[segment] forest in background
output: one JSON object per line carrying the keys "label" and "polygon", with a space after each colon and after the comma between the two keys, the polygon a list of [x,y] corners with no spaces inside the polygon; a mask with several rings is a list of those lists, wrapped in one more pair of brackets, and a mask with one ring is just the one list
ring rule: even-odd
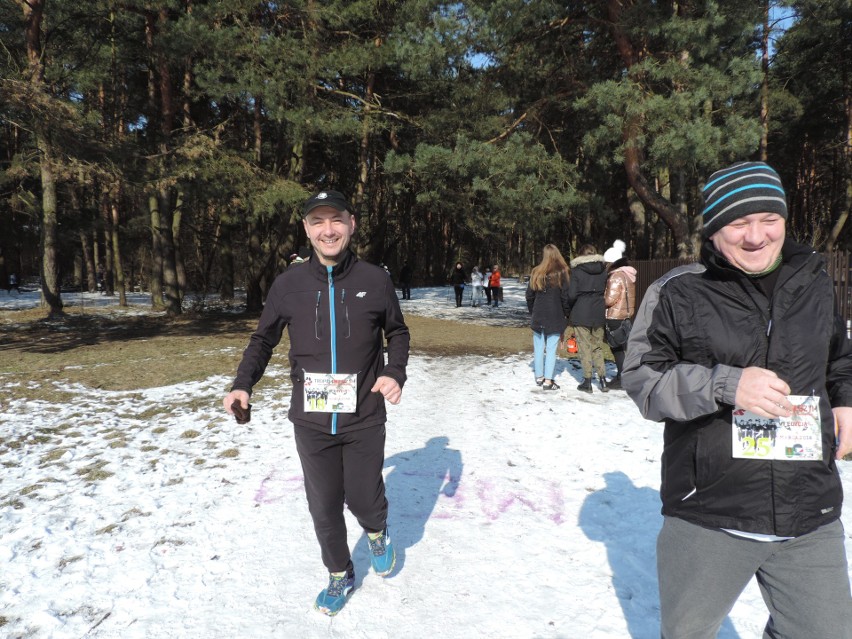
{"label": "forest in background", "polygon": [[415,284],[443,284],[454,262],[503,265],[505,274],[523,274],[539,261],[544,243],[556,243],[567,257],[589,240],[602,251],[616,238],[626,241],[630,258],[693,257],[699,248],[701,183],[709,173],[737,159],[766,160],[779,170],[788,193],[790,234],[825,251],[852,246],[847,220],[852,202],[852,4],[847,0],[497,0],[444,3],[431,0],[310,0],[275,2],[244,0],[1,0],[0,13],[0,276],[38,280],[50,315],[61,314],[63,289],[95,290],[98,275],[123,304],[127,290],[150,290],[154,307],[179,315],[187,292],[201,291],[232,300],[235,288],[245,288],[249,310],[259,310],[272,280],[305,242],[299,206],[314,190],[333,187],[347,194],[360,220],[355,244],[358,254],[397,273],[405,260],[414,267]]}

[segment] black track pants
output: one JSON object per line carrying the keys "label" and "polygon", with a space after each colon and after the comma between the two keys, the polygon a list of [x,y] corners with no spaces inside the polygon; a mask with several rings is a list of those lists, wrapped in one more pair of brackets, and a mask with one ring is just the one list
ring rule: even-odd
{"label": "black track pants", "polygon": [[295,425],[295,440],[303,471],[307,501],[321,551],[322,561],[330,573],[346,570],[351,560],[343,509],[344,501],[363,529],[369,533],[385,530],[388,509],[382,472],[386,431],[385,424],[332,435],[302,426]]}

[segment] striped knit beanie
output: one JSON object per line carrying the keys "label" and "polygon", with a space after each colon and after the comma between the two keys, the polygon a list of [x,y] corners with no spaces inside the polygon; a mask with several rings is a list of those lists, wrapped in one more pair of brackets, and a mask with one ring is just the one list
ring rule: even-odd
{"label": "striped knit beanie", "polygon": [[785,194],[780,178],[775,170],[761,162],[740,162],[711,174],[702,192],[704,202],[703,215],[703,237],[709,237],[723,227],[735,220],[753,213],[776,213],[785,219],[788,217]]}

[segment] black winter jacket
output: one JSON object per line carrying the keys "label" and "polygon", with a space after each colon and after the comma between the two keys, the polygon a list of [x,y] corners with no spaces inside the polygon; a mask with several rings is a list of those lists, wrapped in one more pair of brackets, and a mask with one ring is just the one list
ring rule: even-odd
{"label": "black winter jacket", "polygon": [[[262,376],[286,325],[290,342],[289,359],[293,389],[288,417],[294,423],[334,434],[343,429],[353,430],[386,423],[385,401],[380,393],[370,392],[378,376],[392,377],[401,387],[405,384],[409,345],[409,335],[392,282],[383,269],[362,261],[348,251],[340,262],[330,270],[315,259],[289,268],[276,278],[269,292],[258,326],[245,350],[232,388],[249,392]],[[358,373],[357,409],[355,413],[304,412],[303,385],[305,373]],[[386,338],[388,362],[384,362],[383,347]]]}
{"label": "black winter jacket", "polygon": [[[705,526],[788,537],[800,536],[837,519],[841,515],[842,489],[834,459],[836,448],[832,406],[852,406],[852,349],[834,305],[833,284],[819,253],[788,240],[782,248],[783,261],[770,301],[745,274],[729,265],[708,240],[702,248],[702,263],[677,268],[659,280],[645,293],[628,345],[622,383],[645,417],[665,422],[661,496],[664,514]],[[756,365],[773,371],[788,383],[793,395],[819,396],[823,459],[819,461],[743,460],[732,456],[732,409],[743,368]]]}
{"label": "black winter jacket", "polygon": [[572,270],[569,288],[569,302],[571,310],[569,323],[573,326],[578,326],[590,328],[601,327],[605,326],[605,289],[608,275],[603,257],[599,255],[589,255],[576,258],[570,262]]}
{"label": "black winter jacket", "polygon": [[528,286],[526,290],[525,297],[528,309],[532,315],[530,325],[534,332],[550,335],[563,333],[568,323],[567,318],[571,310],[568,301],[568,285],[564,284],[560,287],[549,285],[551,276],[547,275],[546,286],[544,290],[535,290]]}

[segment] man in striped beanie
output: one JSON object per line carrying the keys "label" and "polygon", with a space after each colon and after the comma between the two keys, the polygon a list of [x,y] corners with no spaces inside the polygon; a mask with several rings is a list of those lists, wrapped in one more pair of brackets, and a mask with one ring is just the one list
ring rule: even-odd
{"label": "man in striped beanie", "polygon": [[704,200],[703,217],[704,228],[703,235],[708,238],[724,226],[735,220],[754,213],[775,213],[785,219],[787,218],[787,209],[785,193],[780,178],[774,169],[762,162],[740,162],[711,174],[702,192]]}
{"label": "man in striped beanie", "polygon": [[655,282],[644,295],[630,335],[621,383],[646,419],[665,422],[661,494],[664,521],[657,543],[662,638],[713,639],[748,582],[755,577],[770,613],[763,636],[777,639],[830,638],[852,639],[852,602],[841,515],[843,492],[837,467],[852,450],[852,346],[836,310],[833,286],[822,256],[809,247],[785,238],[787,211],[783,187],[776,171],[762,162],[741,162],[711,174],[703,190],[703,242],[700,262],[677,268]]}
{"label": "man in striped beanie", "polygon": [[780,264],[781,252],[785,237],[785,222],[787,218],[787,210],[785,194],[780,178],[774,169],[761,162],[741,162],[716,172],[709,177],[702,192],[704,200],[703,217],[703,238],[710,238],[717,250],[734,266],[745,272],[754,275],[776,267]]}

